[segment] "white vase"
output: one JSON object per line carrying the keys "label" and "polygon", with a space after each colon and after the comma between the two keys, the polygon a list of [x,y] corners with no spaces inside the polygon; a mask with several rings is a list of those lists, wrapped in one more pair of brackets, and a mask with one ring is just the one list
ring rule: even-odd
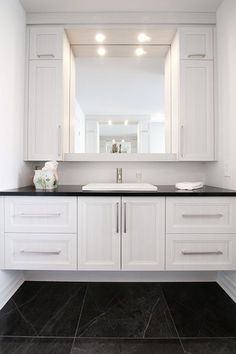
{"label": "white vase", "polygon": [[34,185],[36,189],[40,189],[51,190],[57,188],[57,179],[55,175],[52,171],[49,171],[35,170],[35,174],[33,180]]}

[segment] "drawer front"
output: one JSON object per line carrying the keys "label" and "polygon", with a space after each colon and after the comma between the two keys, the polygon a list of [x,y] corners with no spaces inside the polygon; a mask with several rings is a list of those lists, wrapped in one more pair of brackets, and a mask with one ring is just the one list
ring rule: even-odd
{"label": "drawer front", "polygon": [[198,60],[196,59],[205,60],[212,60],[214,56],[213,53],[213,28],[202,27],[198,28],[194,27],[194,28],[189,27],[187,28],[182,28],[180,31],[180,51],[181,59],[188,59]]}
{"label": "drawer front", "polygon": [[30,29],[30,59],[63,59],[63,43],[64,33],[63,29],[59,28],[47,28],[49,27],[39,28],[35,27]]}
{"label": "drawer front", "polygon": [[219,197],[219,198],[192,197],[186,198],[182,197],[180,198],[167,198],[166,208],[167,216],[167,233],[236,233],[236,198],[232,197],[232,198]]}
{"label": "drawer front", "polygon": [[36,234],[32,235],[26,234],[12,234],[5,233],[5,269],[42,270],[77,270],[77,264],[76,247],[77,249],[76,235],[65,235],[57,234],[53,235],[49,234]]}
{"label": "drawer front", "polygon": [[5,197],[5,232],[16,232],[55,233],[55,232],[62,233],[77,233],[77,219],[76,212],[77,208],[76,203],[76,197]]}
{"label": "drawer front", "polygon": [[236,270],[236,235],[226,234],[214,235],[204,234],[206,235],[198,234],[188,236],[186,235],[172,235],[167,235],[166,246],[166,269],[169,270]]}

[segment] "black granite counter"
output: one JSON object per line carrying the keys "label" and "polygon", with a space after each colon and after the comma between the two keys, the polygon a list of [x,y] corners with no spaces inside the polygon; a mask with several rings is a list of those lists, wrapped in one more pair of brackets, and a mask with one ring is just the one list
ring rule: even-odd
{"label": "black granite counter", "polygon": [[148,192],[140,191],[82,191],[82,185],[60,185],[57,189],[53,191],[35,190],[35,188],[31,186],[24,187],[10,190],[0,191],[0,196],[155,196],[168,196],[175,197],[184,196],[184,197],[188,196],[195,197],[193,196],[211,197],[228,196],[226,197],[236,196],[236,190],[231,190],[209,186],[204,186],[203,188],[192,191],[188,191],[178,190],[172,185],[159,185],[157,191],[146,191]]}

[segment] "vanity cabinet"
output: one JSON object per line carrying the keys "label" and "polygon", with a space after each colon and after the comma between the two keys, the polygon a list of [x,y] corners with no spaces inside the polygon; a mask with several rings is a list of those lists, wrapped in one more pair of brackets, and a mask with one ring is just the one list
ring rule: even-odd
{"label": "vanity cabinet", "polygon": [[28,114],[27,119],[27,135],[26,160],[36,161],[53,160],[63,160],[63,153],[69,151],[69,94],[70,72],[70,47],[63,29],[52,29],[41,27],[34,27],[30,29],[30,37],[28,67],[28,82],[27,89],[28,93],[26,103],[27,110]]}
{"label": "vanity cabinet", "polygon": [[164,270],[165,207],[165,202],[164,198],[127,197],[123,198],[117,197],[82,197],[78,199],[79,222],[78,243],[78,269],[93,270]]}

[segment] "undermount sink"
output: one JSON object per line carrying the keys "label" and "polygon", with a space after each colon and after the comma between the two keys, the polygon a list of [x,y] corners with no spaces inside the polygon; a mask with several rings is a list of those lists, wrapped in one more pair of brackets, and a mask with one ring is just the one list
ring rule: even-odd
{"label": "undermount sink", "polygon": [[145,183],[91,183],[82,187],[83,190],[92,191],[157,191],[158,189],[157,187],[151,184]]}

